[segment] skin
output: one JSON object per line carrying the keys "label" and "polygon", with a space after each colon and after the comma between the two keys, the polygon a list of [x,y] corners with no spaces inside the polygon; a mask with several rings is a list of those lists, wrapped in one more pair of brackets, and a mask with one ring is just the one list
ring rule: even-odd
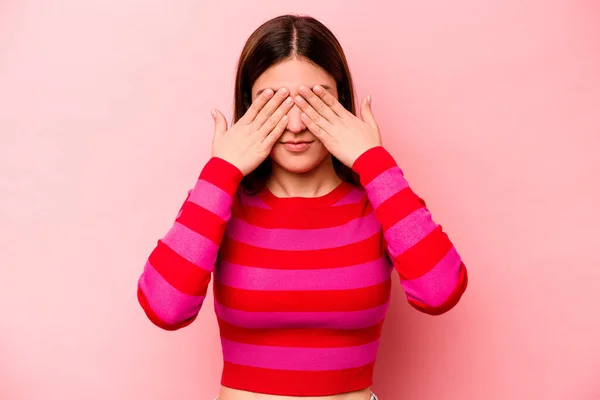
{"label": "skin", "polygon": [[[302,109],[296,104],[288,111],[289,120],[285,130],[278,141],[271,150],[270,157],[272,161],[273,171],[270,178],[267,182],[267,186],[277,197],[315,197],[323,195],[334,189],[341,181],[334,172],[331,155],[325,146],[307,127],[305,122],[301,118]],[[290,96],[294,98],[299,94],[299,85],[306,84],[313,86],[317,84],[327,87],[332,96],[338,99],[337,86],[335,80],[323,70],[310,63],[297,59],[293,59],[277,65],[267,70],[256,80],[252,90],[252,99],[256,98],[260,92],[267,88],[275,89],[285,87],[290,89]],[[285,149],[284,143],[289,141],[308,141],[312,143],[308,149],[300,153],[294,153]]]}
{"label": "skin", "polygon": [[[321,68],[301,59],[293,58],[270,68],[259,77],[252,88],[252,105],[244,117],[228,130],[223,114],[214,109],[215,129],[212,156],[223,158],[236,166],[246,175],[270,155],[274,171],[267,182],[268,189],[277,197],[313,197],[325,195],[342,182],[333,169],[332,154],[350,168],[359,156],[369,149],[381,145],[379,129],[371,111],[370,98],[364,98],[360,105],[361,117],[354,116],[339,103],[335,80]],[[306,400],[308,397],[279,396],[256,393],[221,387],[218,400]],[[370,387],[359,391],[329,396],[310,397],[311,400],[370,400]],[[299,153],[291,152],[285,148],[285,143],[290,141],[307,141],[312,143],[308,149]],[[287,98],[293,99],[290,104],[284,103]]]}

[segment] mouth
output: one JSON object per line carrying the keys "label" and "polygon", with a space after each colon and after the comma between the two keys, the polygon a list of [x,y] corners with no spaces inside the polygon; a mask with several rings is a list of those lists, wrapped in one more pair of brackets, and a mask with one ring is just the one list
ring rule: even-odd
{"label": "mouth", "polygon": [[283,141],[285,142],[281,142],[281,143],[285,149],[291,152],[301,152],[307,150],[314,141]]}

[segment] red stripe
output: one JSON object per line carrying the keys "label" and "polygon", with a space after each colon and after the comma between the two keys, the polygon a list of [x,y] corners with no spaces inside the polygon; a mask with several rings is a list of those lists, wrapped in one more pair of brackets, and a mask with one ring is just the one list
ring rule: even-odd
{"label": "red stripe", "polygon": [[239,327],[218,319],[221,337],[235,342],[259,345],[289,347],[299,347],[320,348],[356,346],[373,342],[380,337],[383,321],[371,327],[360,329],[350,330],[315,328],[263,329],[255,329]]}
{"label": "red stripe", "polygon": [[385,171],[393,167],[398,166],[391,154],[381,146],[377,146],[368,150],[360,156],[354,163],[352,167],[359,175],[361,184],[364,186],[368,185],[371,181]]}
{"label": "red stripe", "polygon": [[265,228],[311,229],[317,229],[334,227],[342,225],[364,215],[369,215],[372,211],[372,207],[366,196],[359,203],[310,210],[311,218],[306,218],[305,214],[301,212],[292,212],[286,209],[266,209],[245,206],[236,200],[233,204],[233,216],[245,221],[254,226]]}
{"label": "red stripe", "polygon": [[373,368],[374,362],[362,367],[328,371],[299,371],[277,370],[245,366],[224,362],[221,384],[227,387],[260,393],[275,393],[286,396],[326,396],[364,389],[372,385]]}
{"label": "red stripe", "polygon": [[149,261],[159,274],[172,286],[176,289],[185,294],[196,296],[206,296],[207,288],[211,278],[211,273],[195,265],[178,254],[170,248],[161,240],[149,257]]}
{"label": "red stripe", "polygon": [[236,167],[224,160],[216,157],[213,157],[207,162],[200,175],[199,179],[203,179],[211,183],[220,188],[232,196],[236,191],[243,177],[242,172]]}
{"label": "red stripe", "polygon": [[371,309],[386,303],[389,299],[391,287],[391,278],[379,284],[357,289],[340,290],[262,291],[233,288],[216,281],[214,283],[214,293],[216,301],[223,306],[241,311],[260,312],[318,312],[357,311]]}
{"label": "red stripe", "polygon": [[183,211],[176,221],[182,224],[217,244],[218,246],[220,244],[225,230],[226,222],[218,216],[210,211],[191,202],[186,202],[183,207]]}
{"label": "red stripe", "polygon": [[150,321],[157,326],[163,329],[171,331],[177,330],[189,325],[196,319],[197,315],[196,315],[189,319],[176,324],[168,324],[161,320],[154,312],[150,306],[146,297],[140,287],[138,285],[137,295],[138,301],[143,310]]}
{"label": "red stripe", "polygon": [[444,303],[437,307],[432,307],[416,300],[408,299],[409,304],[419,311],[432,315],[440,315],[452,309],[460,300],[468,285],[468,273],[463,262],[460,267],[460,273],[457,286],[449,297]]}
{"label": "red stripe", "polygon": [[431,232],[420,241],[400,255],[394,261],[395,267],[402,279],[409,280],[421,277],[431,270],[451,249],[453,245],[439,224],[438,227]]}
{"label": "red stripe", "polygon": [[382,254],[381,249],[382,233],[378,232],[365,240],[344,246],[334,248],[315,250],[275,250],[261,248],[235,241],[227,237],[224,238],[221,247],[220,255],[224,261],[236,264],[252,266],[261,268],[284,269],[319,269],[349,266],[369,262],[379,259]]}
{"label": "red stripe", "polygon": [[385,201],[377,208],[376,213],[377,219],[381,222],[384,232],[395,224],[409,215],[416,210],[423,208],[423,204],[419,201],[419,197],[408,187],[393,195]]}

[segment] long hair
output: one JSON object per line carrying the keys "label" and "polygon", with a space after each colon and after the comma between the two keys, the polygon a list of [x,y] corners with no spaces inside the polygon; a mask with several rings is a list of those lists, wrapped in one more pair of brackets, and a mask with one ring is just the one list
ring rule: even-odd
{"label": "long hair", "polygon": [[[256,80],[269,68],[281,62],[297,57],[310,62],[326,71],[336,82],[339,101],[350,112],[356,115],[353,83],[345,55],[339,42],[329,29],[313,17],[293,15],[283,15],[265,22],[254,31],[248,39],[241,53],[237,66],[234,95],[234,124],[244,115],[252,103],[251,89]],[[254,194],[262,190],[272,170],[271,159],[267,158],[253,171],[244,177],[241,183],[242,188],[248,193]],[[359,177],[350,169],[333,156],[333,165],[336,173],[342,180],[359,185]]]}

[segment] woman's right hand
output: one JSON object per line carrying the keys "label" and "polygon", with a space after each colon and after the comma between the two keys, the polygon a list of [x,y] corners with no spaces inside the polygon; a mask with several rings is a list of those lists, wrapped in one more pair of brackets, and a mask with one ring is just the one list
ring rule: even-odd
{"label": "woman's right hand", "polygon": [[212,145],[212,156],[220,158],[235,166],[246,176],[256,168],[266,159],[286,128],[289,118],[287,114],[294,104],[287,88],[281,88],[275,93],[270,89],[264,90],[255,100],[244,115],[228,130],[226,119],[220,111],[213,109],[211,113],[215,122],[215,132]]}

